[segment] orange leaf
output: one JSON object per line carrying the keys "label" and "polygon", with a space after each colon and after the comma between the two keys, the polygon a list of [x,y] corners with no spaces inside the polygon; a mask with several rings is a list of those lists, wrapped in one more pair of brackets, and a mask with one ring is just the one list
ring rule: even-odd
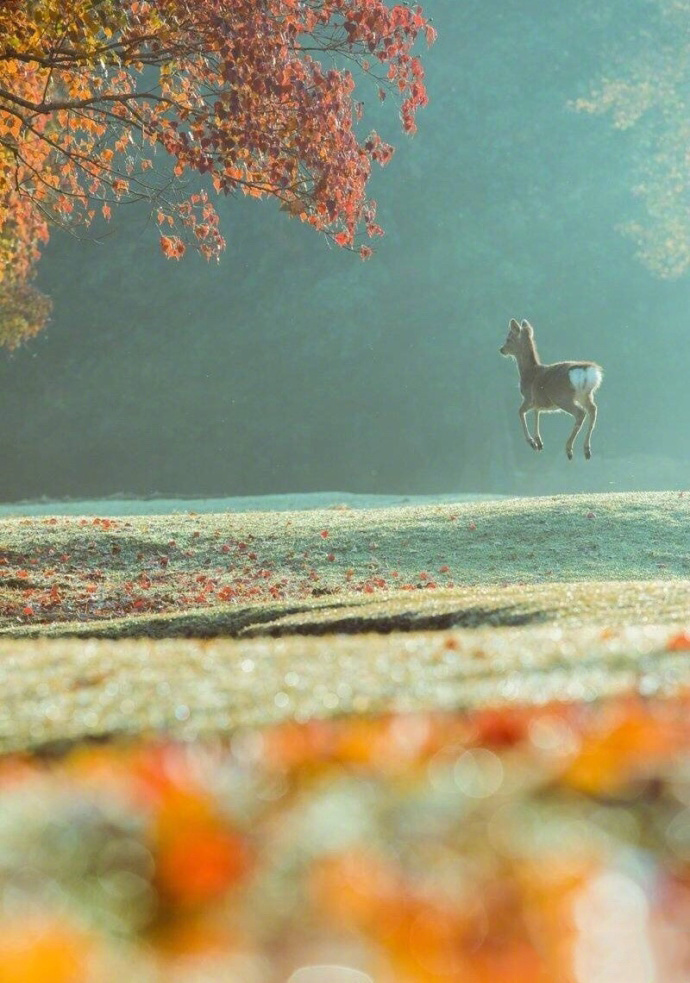
{"label": "orange leaf", "polygon": [[175,236],[169,236],[161,235],[160,240],[161,249],[166,258],[179,259],[184,255],[185,249],[184,245],[179,237]]}
{"label": "orange leaf", "polygon": [[243,836],[231,828],[224,818],[216,813],[210,800],[202,794],[187,789],[171,788],[161,803],[156,822],[156,879],[162,895],[173,904],[196,904],[216,898],[245,876],[250,866],[250,851]]}
{"label": "orange leaf", "polygon": [[249,854],[243,839],[229,830],[211,825],[207,827],[202,825],[198,828],[191,827],[181,829],[179,835],[165,845],[158,859],[157,870],[157,880],[159,888],[168,900],[178,904],[196,904],[206,902],[219,897],[245,875],[249,865]]}
{"label": "orange leaf", "polygon": [[41,918],[25,918],[10,922],[4,921],[0,941],[0,979],[5,983],[42,983],[48,979],[53,983],[74,983],[87,978],[89,967],[93,970],[93,942],[87,936],[68,924]]}

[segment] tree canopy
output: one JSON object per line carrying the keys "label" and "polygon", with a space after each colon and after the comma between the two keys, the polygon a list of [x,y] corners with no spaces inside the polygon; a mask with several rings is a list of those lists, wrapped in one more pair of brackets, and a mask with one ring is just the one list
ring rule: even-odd
{"label": "tree canopy", "polygon": [[49,315],[50,303],[31,283],[41,249],[55,224],[76,232],[98,219],[109,221],[114,205],[139,200],[150,202],[164,255],[179,259],[190,245],[207,258],[217,258],[225,245],[209,193],[188,182],[191,174],[207,175],[215,192],[277,198],[283,209],[344,247],[357,248],[364,259],[372,252],[360,239],[382,234],[367,186],[373,162],[386,165],[394,149],[376,134],[362,129],[363,103],[355,100],[356,83],[372,80],[380,100],[394,93],[404,131],[414,132],[416,110],[427,103],[423,67],[412,51],[420,33],[432,44],[436,33],[418,6],[389,5],[382,0],[72,0],[10,0],[0,5],[0,343],[12,347],[41,329]]}
{"label": "tree canopy", "polygon": [[655,0],[650,9],[650,23],[641,34],[631,55],[619,57],[616,65],[592,87],[591,94],[574,102],[575,109],[594,114],[610,114],[615,129],[632,131],[628,142],[634,166],[634,185],[632,190],[643,206],[639,217],[622,225],[622,229],[636,244],[638,257],[655,275],[670,279],[684,275],[690,268],[690,102],[688,95],[688,62],[690,58],[690,0]]}

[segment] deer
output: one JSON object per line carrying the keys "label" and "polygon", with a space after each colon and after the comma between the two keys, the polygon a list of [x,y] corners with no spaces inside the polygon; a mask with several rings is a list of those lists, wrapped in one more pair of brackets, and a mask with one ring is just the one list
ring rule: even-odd
{"label": "deer", "polygon": [[[535,343],[533,326],[524,319],[520,324],[512,317],[505,343],[499,350],[502,355],[513,357],[517,364],[519,375],[519,385],[523,400],[519,408],[519,417],[527,443],[535,450],[542,451],[543,445],[539,428],[539,417],[541,412],[565,411],[575,418],[575,423],[565,445],[566,455],[570,461],[573,457],[573,444],[587,417],[589,421],[584,443],[584,459],[591,459],[591,437],[597,420],[597,407],[594,401],[594,395],[603,380],[603,370],[597,363],[586,361],[566,361],[548,364],[543,364],[540,360]],[[530,434],[525,415],[532,409],[535,413],[534,437]]]}

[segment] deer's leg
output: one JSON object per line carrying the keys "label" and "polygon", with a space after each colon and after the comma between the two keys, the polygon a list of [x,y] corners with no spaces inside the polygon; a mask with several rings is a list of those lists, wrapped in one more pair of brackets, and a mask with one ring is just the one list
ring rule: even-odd
{"label": "deer's leg", "polygon": [[540,410],[536,407],[534,411],[535,419],[535,429],[534,437],[536,444],[536,449],[540,451],[543,449],[543,444],[541,436],[539,427],[540,417]]}
{"label": "deer's leg", "polygon": [[575,423],[566,444],[566,452],[568,459],[572,460],[573,456],[573,443],[583,424],[585,419],[586,413],[581,407],[577,407],[577,412],[573,414],[575,417]]}
{"label": "deer's leg", "polygon": [[597,415],[597,407],[591,394],[590,394],[583,401],[583,407],[589,418],[589,422],[584,445],[584,455],[586,459],[591,459],[591,436],[596,423]]}
{"label": "deer's leg", "polygon": [[518,412],[524,435],[528,443],[533,449],[538,450],[540,448],[537,442],[530,434],[526,420],[526,413],[533,408],[531,403],[527,400],[523,400]]}
{"label": "deer's leg", "polygon": [[568,459],[572,460],[573,454],[573,444],[584,422],[586,415],[585,410],[578,404],[573,401],[568,401],[567,405],[562,405],[561,408],[575,417],[575,423],[566,443],[565,448]]}

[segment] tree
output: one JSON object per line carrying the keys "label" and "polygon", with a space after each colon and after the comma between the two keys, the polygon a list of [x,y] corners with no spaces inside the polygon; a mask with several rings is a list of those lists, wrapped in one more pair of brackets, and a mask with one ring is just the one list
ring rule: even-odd
{"label": "tree", "polygon": [[372,80],[382,100],[391,91],[397,98],[403,130],[415,131],[415,112],[427,102],[422,64],[411,52],[421,32],[431,44],[436,34],[417,6],[388,6],[384,0],[71,0],[6,0],[0,6],[0,343],[11,347],[42,328],[50,305],[30,283],[51,224],[76,232],[99,219],[108,221],[114,205],[142,199],[148,201],[160,231],[160,244],[165,256],[179,259],[191,244],[206,258],[217,258],[224,247],[216,212],[206,190],[189,191],[189,174],[207,175],[216,193],[276,197],[284,210],[323,233],[340,246],[358,249],[364,259],[372,252],[359,238],[380,235],[375,203],[366,193],[373,161],[385,166],[394,150],[375,133],[359,134],[364,105],[354,99],[355,81]]}
{"label": "tree", "polygon": [[630,130],[637,177],[633,192],[644,204],[644,214],[639,220],[626,223],[621,229],[637,243],[638,256],[651,271],[663,278],[679,277],[690,269],[690,100],[688,94],[688,66],[690,62],[690,0],[655,0],[655,21],[641,36],[641,45],[619,70],[604,78],[594,87],[588,98],[579,99],[574,104],[576,109],[594,114],[610,113],[615,129]]}

